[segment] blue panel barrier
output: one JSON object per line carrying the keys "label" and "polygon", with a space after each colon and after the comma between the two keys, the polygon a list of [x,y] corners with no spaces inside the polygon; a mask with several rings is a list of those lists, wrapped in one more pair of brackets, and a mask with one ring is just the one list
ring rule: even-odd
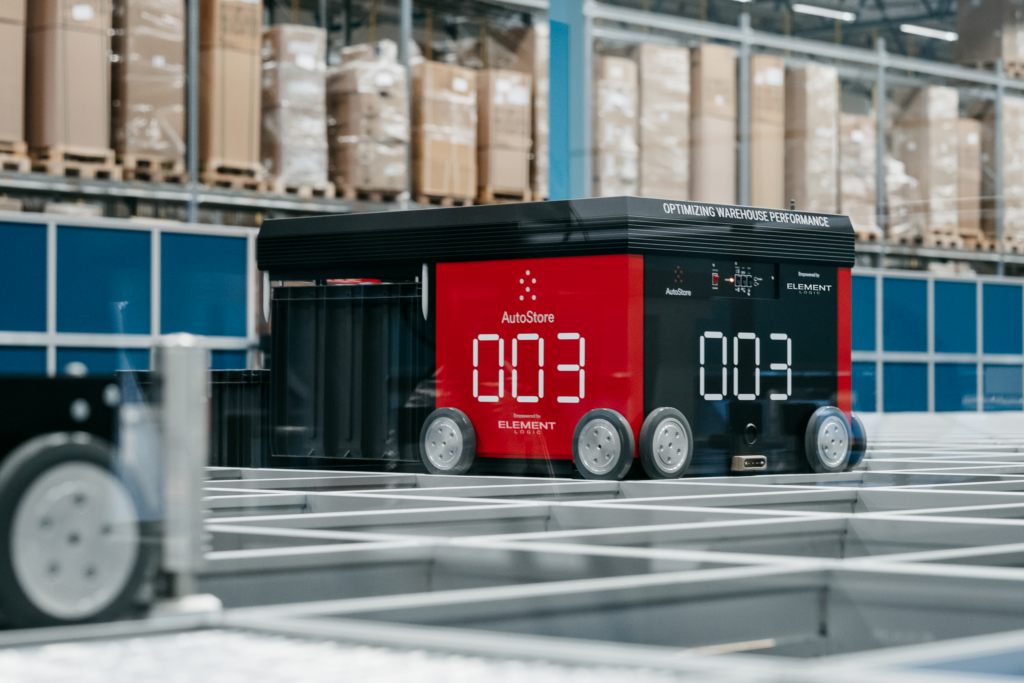
{"label": "blue panel barrier", "polygon": [[985,365],[984,370],[984,410],[989,411],[1022,410],[1024,405],[1024,368],[1020,365]]}
{"label": "blue panel barrier", "polygon": [[854,276],[852,280],[852,349],[856,351],[874,351],[876,346],[876,281],[874,277]]}
{"label": "blue panel barrier", "polygon": [[[883,347],[885,351],[922,352],[927,351],[927,284],[926,280],[895,278],[883,278]],[[888,411],[888,400],[884,403]]]}
{"label": "blue panel barrier", "polygon": [[934,318],[935,324],[934,350],[939,353],[975,353],[977,348],[977,288],[975,283],[936,281],[934,285]]}
{"label": "blue panel barrier", "polygon": [[884,363],[883,390],[883,404],[885,412],[928,411],[927,381],[928,367],[926,363]]}
{"label": "blue panel barrier", "polygon": [[102,229],[60,226],[57,231],[57,328],[58,332],[150,334],[150,233],[145,231]]}
{"label": "blue panel barrier", "polygon": [[857,362],[852,364],[852,407],[853,411],[872,412],[877,411],[876,390],[876,363]]}
{"label": "blue panel barrier", "polygon": [[130,349],[124,350],[105,348],[58,348],[56,356],[58,375],[67,372],[69,363],[82,363],[89,375],[107,375],[112,374],[118,370],[147,370],[149,366],[149,349]]}
{"label": "blue panel barrier", "polygon": [[6,347],[0,346],[0,375],[42,375],[46,373],[46,347],[24,347],[12,346]]}
{"label": "blue panel barrier", "polygon": [[247,357],[247,352],[243,350],[234,351],[232,350],[214,350],[211,355],[211,369],[216,370],[223,370],[246,369]]}
{"label": "blue panel barrier", "polygon": [[940,412],[951,411],[977,411],[977,366],[973,364],[950,364],[936,363],[935,368],[935,410]]}
{"label": "blue panel barrier", "polygon": [[11,331],[46,331],[46,225],[0,223],[0,330]]}
{"label": "blue panel barrier", "polygon": [[1022,354],[1022,320],[1024,313],[1022,306],[1022,286],[985,283],[983,287],[983,353],[1000,354]]}
{"label": "blue panel barrier", "polygon": [[187,332],[195,334],[217,336],[246,336],[246,286],[247,246],[245,238],[163,233],[161,243],[161,333]]}

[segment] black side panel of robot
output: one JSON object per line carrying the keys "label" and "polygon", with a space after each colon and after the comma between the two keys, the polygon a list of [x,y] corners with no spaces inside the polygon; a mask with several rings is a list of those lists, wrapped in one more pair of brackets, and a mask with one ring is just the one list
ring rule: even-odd
{"label": "black side panel of robot", "polygon": [[2,377],[0,383],[0,459],[19,444],[35,436],[58,431],[87,432],[113,443],[116,439],[117,396],[104,395],[108,386],[117,384],[113,377],[72,378]]}
{"label": "black side panel of robot", "polygon": [[435,406],[435,359],[433,325],[423,319],[420,284],[415,283],[280,287],[274,290],[272,308],[271,413],[270,454],[267,467],[350,468],[364,464],[379,469],[382,462],[419,464],[418,439],[422,422]]}

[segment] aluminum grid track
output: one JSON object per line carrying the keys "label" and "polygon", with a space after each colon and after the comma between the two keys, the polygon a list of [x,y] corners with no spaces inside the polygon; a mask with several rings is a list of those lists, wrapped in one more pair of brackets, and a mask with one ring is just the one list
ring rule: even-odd
{"label": "aluminum grid track", "polygon": [[585,480],[277,470],[211,469],[206,485],[210,547],[199,590],[217,595],[228,608],[222,613],[53,630],[8,632],[0,640],[0,680],[54,680],[88,669],[100,680],[304,680],[333,680],[342,669],[362,680],[557,680],[840,681],[991,680],[991,674],[1024,675],[1024,420],[1019,414],[862,415],[872,439],[869,455],[856,471],[832,475],[780,475],[652,481],[596,482]]}

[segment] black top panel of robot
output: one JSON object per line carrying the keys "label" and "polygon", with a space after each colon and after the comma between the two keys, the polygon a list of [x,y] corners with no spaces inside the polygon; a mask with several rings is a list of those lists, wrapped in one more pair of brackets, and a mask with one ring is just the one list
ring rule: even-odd
{"label": "black top panel of robot", "polygon": [[616,197],[561,201],[279,219],[264,222],[257,241],[258,267],[282,278],[365,277],[404,273],[417,275],[420,264],[539,257],[614,254],[624,253],[729,257],[752,262],[798,262],[851,267],[854,261],[854,232],[846,216],[630,197]]}

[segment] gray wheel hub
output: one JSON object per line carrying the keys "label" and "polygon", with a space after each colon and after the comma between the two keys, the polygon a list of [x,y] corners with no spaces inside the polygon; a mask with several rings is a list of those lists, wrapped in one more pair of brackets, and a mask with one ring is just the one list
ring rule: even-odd
{"label": "gray wheel hub", "polygon": [[110,472],[92,463],[68,462],[51,468],[39,475],[25,491],[17,505],[12,522],[10,548],[14,572],[19,585],[32,603],[43,612],[53,617],[68,620],[85,619],[97,614],[117,599],[130,579],[139,553],[140,533],[137,511],[128,491]]}
{"label": "gray wheel hub", "polygon": [[689,444],[687,434],[682,424],[674,418],[668,418],[659,423],[653,439],[653,451],[659,468],[667,473],[673,473],[679,470],[684,464],[689,448]]}
{"label": "gray wheel hub", "polygon": [[587,470],[596,475],[606,474],[613,469],[618,462],[622,451],[621,441],[617,429],[607,420],[600,418],[588,421],[581,431],[578,443],[578,450],[581,463]]}
{"label": "gray wheel hub", "polygon": [[461,457],[463,449],[463,438],[462,431],[455,421],[447,417],[439,417],[430,424],[425,436],[425,449],[429,462],[440,470],[449,470],[457,465]]}
{"label": "gray wheel hub", "polygon": [[850,447],[850,434],[846,422],[833,414],[820,422],[817,432],[817,454],[820,460],[830,468],[835,468],[841,465]]}

